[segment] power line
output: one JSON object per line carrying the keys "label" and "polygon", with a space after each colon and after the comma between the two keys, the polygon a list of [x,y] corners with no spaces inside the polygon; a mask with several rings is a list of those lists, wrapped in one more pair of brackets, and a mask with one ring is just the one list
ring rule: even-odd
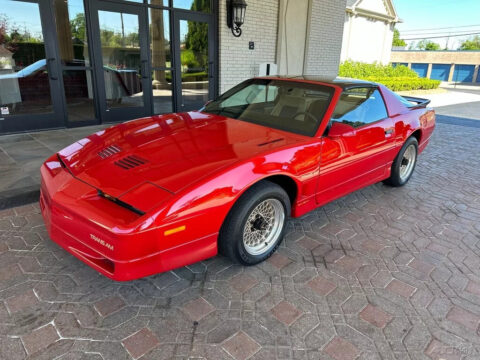
{"label": "power line", "polygon": [[471,25],[456,26],[446,27],[442,27],[430,28],[416,29],[404,30],[400,31],[400,29],[398,30],[402,33],[409,32],[413,32],[431,30],[440,30],[447,29],[460,28],[471,27],[480,26],[480,24],[475,24]]}
{"label": "power line", "polygon": [[476,35],[480,34],[480,32],[473,32],[475,33],[461,34],[446,35],[440,36],[428,36],[413,38],[404,38],[402,39],[406,41],[415,40],[429,39],[440,38],[456,37],[463,36]]}
{"label": "power line", "polygon": [[449,34],[459,34],[475,32],[480,31],[480,29],[468,29],[470,30],[454,31],[445,31],[435,32],[421,33],[417,33],[407,34],[404,36],[422,36],[437,35],[441,35],[445,34],[445,36],[449,36]]}

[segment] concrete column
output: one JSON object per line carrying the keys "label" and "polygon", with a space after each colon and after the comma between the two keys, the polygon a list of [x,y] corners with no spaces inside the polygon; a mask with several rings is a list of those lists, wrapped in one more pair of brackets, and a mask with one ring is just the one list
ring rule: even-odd
{"label": "concrete column", "polygon": [[305,55],[308,20],[309,8],[309,0],[298,0],[294,2],[284,0],[280,0],[279,5],[277,48],[277,62],[279,74],[300,75],[304,73],[304,61]]}
{"label": "concrete column", "polygon": [[428,66],[426,77],[426,78],[430,79],[431,74],[432,70],[432,63],[429,63]]}
{"label": "concrete column", "polygon": [[407,66],[410,70],[411,68],[412,63],[408,62],[407,65]]}
{"label": "concrete column", "polygon": [[70,23],[68,5],[67,1],[54,1],[55,13],[57,25],[58,43],[62,60],[69,62],[74,59],[74,53]]}
{"label": "concrete column", "polygon": [[456,64],[452,63],[450,69],[448,78],[448,82],[452,82],[453,81],[453,77],[454,73],[455,65]]}
{"label": "concrete column", "polygon": [[[150,9],[150,13],[151,17],[150,21],[151,25],[151,43],[152,51],[151,55],[152,67],[162,67],[166,66],[165,40],[164,27],[163,14],[162,10],[154,9]],[[153,78],[152,82],[155,89],[168,89],[170,85],[166,82],[166,72],[163,70],[155,70],[153,73]],[[150,2],[154,5],[162,5],[161,0],[153,0]]]}
{"label": "concrete column", "polygon": [[479,72],[480,68],[480,65],[475,65],[475,67],[472,81],[475,82],[480,82]]}

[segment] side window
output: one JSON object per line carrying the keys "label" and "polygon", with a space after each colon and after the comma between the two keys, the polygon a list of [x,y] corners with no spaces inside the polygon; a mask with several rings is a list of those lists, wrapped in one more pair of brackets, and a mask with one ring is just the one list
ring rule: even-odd
{"label": "side window", "polygon": [[378,89],[372,88],[354,88],[343,92],[339,100],[332,117],[332,121],[342,122],[350,125],[354,127],[359,127],[388,117],[383,99]]}

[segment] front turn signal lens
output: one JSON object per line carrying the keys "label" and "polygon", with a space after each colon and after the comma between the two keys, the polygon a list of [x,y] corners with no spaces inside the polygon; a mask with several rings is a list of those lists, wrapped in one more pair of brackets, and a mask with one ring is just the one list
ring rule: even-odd
{"label": "front turn signal lens", "polygon": [[164,236],[172,235],[172,234],[183,231],[187,228],[185,227],[187,226],[183,225],[181,226],[167,230],[164,232]]}

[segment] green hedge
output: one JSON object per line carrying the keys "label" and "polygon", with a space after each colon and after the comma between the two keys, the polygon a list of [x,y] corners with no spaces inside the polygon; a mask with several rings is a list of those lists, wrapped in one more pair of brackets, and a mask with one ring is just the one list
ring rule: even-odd
{"label": "green hedge", "polygon": [[380,83],[388,87],[393,91],[400,91],[424,89],[435,89],[440,85],[440,81],[417,77],[419,75],[414,71],[405,66],[401,65],[394,67],[390,65],[383,65],[376,63],[370,64],[350,61],[346,61],[340,65],[339,72],[339,76],[344,77],[362,79]]}
{"label": "green hedge", "polygon": [[371,64],[359,62],[347,61],[341,64],[339,70],[339,76],[353,78],[364,79],[367,77],[375,77],[379,78],[394,77],[403,77],[418,78],[418,74],[414,71],[405,66],[401,65],[396,67],[389,65],[384,65],[376,63]]}
{"label": "green hedge", "polygon": [[384,85],[391,90],[394,91],[422,90],[436,89],[440,84],[440,80],[435,80],[423,78],[396,77],[382,78],[372,77],[368,77],[364,80],[374,81],[372,82],[380,83]]}
{"label": "green hedge", "polygon": [[[182,73],[182,80],[183,82],[192,81],[204,81],[208,80],[207,77],[207,73],[205,72],[198,72],[194,73]],[[171,73],[167,73],[166,76],[166,80],[170,82],[172,81]]]}

